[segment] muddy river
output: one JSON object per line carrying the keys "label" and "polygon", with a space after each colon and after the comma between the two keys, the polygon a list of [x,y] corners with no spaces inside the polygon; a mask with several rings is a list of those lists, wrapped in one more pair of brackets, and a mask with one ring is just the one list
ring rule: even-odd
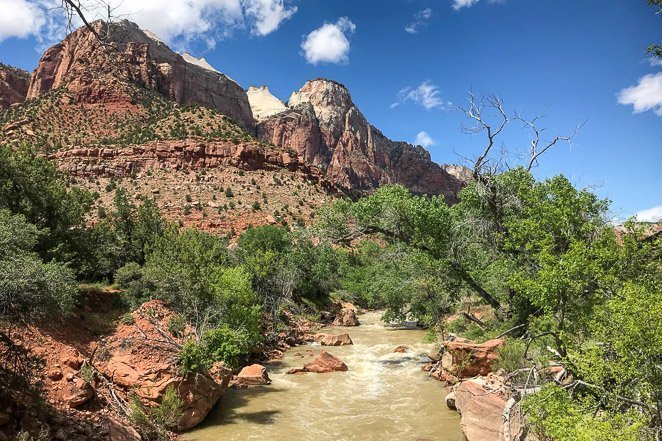
{"label": "muddy river", "polygon": [[[267,365],[272,384],[248,389],[229,389],[202,425],[185,436],[189,441],[238,441],[253,440],[276,441],[309,440],[357,440],[361,441],[420,440],[460,441],[465,439],[460,429],[459,414],[447,408],[443,399],[446,393],[442,384],[428,377],[420,368],[428,359],[423,355],[433,350],[434,345],[423,343],[425,332],[412,326],[386,326],[380,321],[381,312],[369,312],[358,316],[362,326],[348,328],[328,327],[319,332],[337,334],[347,332],[355,344],[351,346],[323,348],[342,359],[349,366],[349,371],[324,374],[285,375],[286,370],[301,366],[319,353],[322,347],[317,345],[296,347],[288,351],[280,363]],[[405,345],[409,347],[408,353],[393,353],[394,347]]]}

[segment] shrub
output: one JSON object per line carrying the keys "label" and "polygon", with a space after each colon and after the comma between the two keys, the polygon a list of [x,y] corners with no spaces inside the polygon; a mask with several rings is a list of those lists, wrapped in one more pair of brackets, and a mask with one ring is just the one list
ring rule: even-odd
{"label": "shrub", "polygon": [[180,353],[179,356],[180,369],[183,375],[187,375],[191,373],[202,372],[208,370],[212,364],[205,349],[200,345],[191,340],[184,344]]}
{"label": "shrub", "polygon": [[132,395],[129,402],[128,411],[128,416],[131,421],[138,429],[140,433],[149,439],[158,440],[168,440],[167,431],[177,429],[180,420],[182,416],[183,401],[174,387],[171,385],[166,388],[165,393],[160,404],[153,407],[148,407],[142,404],[136,395]]}
{"label": "shrub", "polygon": [[248,354],[251,346],[248,336],[243,332],[239,330],[234,330],[227,326],[211,330],[205,333],[203,340],[205,351],[212,362],[222,361],[227,365],[231,367],[238,367],[241,357]]}

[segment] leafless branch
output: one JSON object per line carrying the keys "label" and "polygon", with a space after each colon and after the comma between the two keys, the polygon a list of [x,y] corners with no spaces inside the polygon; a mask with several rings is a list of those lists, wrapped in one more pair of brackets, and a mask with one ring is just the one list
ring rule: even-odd
{"label": "leafless branch", "polygon": [[[478,180],[484,165],[489,160],[488,156],[494,145],[496,139],[501,133],[509,121],[509,119],[504,109],[503,102],[501,98],[497,96],[492,96],[488,98],[483,98],[478,103],[474,94],[471,90],[468,94],[468,107],[458,107],[464,114],[475,122],[475,125],[465,125],[462,129],[465,133],[474,134],[485,131],[487,135],[487,144],[481,155],[475,161],[473,167],[474,178]],[[491,125],[483,115],[483,111],[486,104],[490,107],[496,110],[498,114],[498,120],[496,125]]]}
{"label": "leafless branch", "polygon": [[524,128],[529,129],[532,133],[531,145],[529,151],[530,159],[526,170],[529,171],[535,166],[537,166],[539,157],[542,155],[559,142],[565,142],[572,145],[574,138],[588,122],[586,120],[576,127],[572,134],[564,136],[556,136],[545,143],[542,139],[542,136],[545,129],[538,127],[537,122],[545,115],[538,115],[531,119],[526,119],[516,112],[514,119],[521,122]]}

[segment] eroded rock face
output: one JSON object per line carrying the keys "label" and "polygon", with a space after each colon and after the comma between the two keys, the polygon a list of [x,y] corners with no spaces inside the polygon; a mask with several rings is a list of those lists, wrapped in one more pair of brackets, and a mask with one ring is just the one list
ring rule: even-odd
{"label": "eroded rock face", "polygon": [[339,83],[324,79],[317,79],[308,82],[290,97],[287,110],[259,119],[257,132],[260,139],[278,146],[294,148],[309,163],[323,168],[330,180],[349,191],[360,192],[373,190],[380,185],[398,183],[405,185],[416,193],[444,194],[451,203],[457,200],[457,193],[466,182],[459,179],[457,173],[451,174],[430,159],[429,153],[419,146],[413,146],[407,143],[391,141],[369,123],[353,102],[347,89]]}
{"label": "eroded rock face", "polygon": [[231,118],[241,126],[252,132],[255,124],[246,93],[236,82],[199,60],[193,61],[190,56],[188,62],[180,55],[174,52],[158,39],[146,33],[133,23],[125,21],[108,25],[100,21],[92,23],[98,33],[108,33],[109,48],[103,48],[89,29],[83,27],[75,31],[44,53],[31,79],[27,97],[33,98],[59,87],[66,87],[75,101],[94,103],[125,102],[133,99],[131,92],[125,87],[127,83],[153,89],[182,105],[196,104],[216,109]]}
{"label": "eroded rock face", "polygon": [[180,430],[190,429],[201,422],[218,401],[231,379],[231,371],[217,363],[208,374],[182,376],[177,365],[178,349],[162,335],[173,313],[160,301],[149,301],[132,313],[134,324],[120,324],[114,333],[106,339],[99,350],[103,355],[97,363],[97,368],[106,376],[113,379],[118,387],[136,394],[147,406],[159,403],[169,386],[175,388],[184,402],[182,418],[179,423]]}
{"label": "eroded rock face", "polygon": [[30,78],[29,73],[20,69],[0,64],[0,110],[8,108],[14,104],[21,103],[26,99]]}

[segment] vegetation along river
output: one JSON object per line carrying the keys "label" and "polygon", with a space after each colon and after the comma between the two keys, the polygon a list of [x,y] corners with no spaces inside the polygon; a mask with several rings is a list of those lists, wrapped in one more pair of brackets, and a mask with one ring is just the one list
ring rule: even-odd
{"label": "vegetation along river", "polygon": [[[267,365],[273,384],[246,389],[229,389],[203,424],[186,436],[190,441],[241,440],[358,440],[365,441],[380,440],[430,440],[459,441],[465,439],[460,428],[459,414],[447,408],[444,401],[445,391],[441,383],[430,378],[420,369],[435,345],[423,343],[425,332],[412,326],[386,327],[380,320],[381,312],[367,312],[359,317],[362,326],[352,328],[329,327],[321,331],[334,334],[349,333],[355,345],[323,348],[345,361],[350,371],[321,374],[312,373],[293,375],[284,374],[291,368],[301,367],[322,349],[318,344],[291,348],[279,363]],[[409,346],[408,353],[393,353],[398,345]]]}

